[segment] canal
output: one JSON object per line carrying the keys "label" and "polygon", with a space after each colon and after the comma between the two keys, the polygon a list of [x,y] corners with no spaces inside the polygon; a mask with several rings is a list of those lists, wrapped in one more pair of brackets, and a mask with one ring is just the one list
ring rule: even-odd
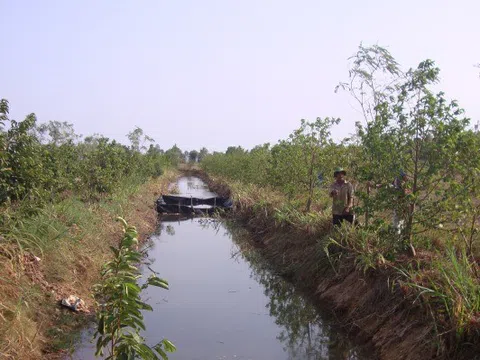
{"label": "canal", "polygon": [[[146,331],[143,335],[152,346],[163,338],[169,338],[177,347],[177,351],[169,356],[173,360],[224,360],[341,359],[373,359],[366,355],[328,320],[304,297],[265,264],[257,250],[248,246],[245,237],[249,236],[247,232],[232,224],[209,218],[171,218],[162,220],[156,233],[152,235],[148,243],[148,266],[170,282],[170,291],[150,287],[143,299],[153,307],[154,311],[145,313]],[[200,197],[212,196],[202,181],[196,178],[181,178],[175,189],[179,194]],[[82,341],[71,358],[78,360],[95,359],[90,329],[82,335]],[[147,265],[143,265],[147,274]]]}

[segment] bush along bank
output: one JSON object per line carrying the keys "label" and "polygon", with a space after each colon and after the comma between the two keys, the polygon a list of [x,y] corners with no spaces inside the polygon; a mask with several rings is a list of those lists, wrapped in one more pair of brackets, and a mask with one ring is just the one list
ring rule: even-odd
{"label": "bush along bank", "polygon": [[[293,266],[305,265],[305,258],[317,254],[315,261],[309,260],[312,267],[328,262],[340,277],[342,265],[349,264],[364,274],[363,281],[368,282],[372,272],[375,280],[384,272],[395,297],[389,302],[400,308],[406,303],[408,311],[418,307],[420,312],[415,314],[415,324],[422,322],[420,314],[427,315],[425,332],[418,331],[417,335],[434,333],[423,338],[427,344],[416,342],[413,351],[424,356],[457,356],[478,346],[480,339],[480,156],[474,156],[480,149],[480,132],[473,128],[456,101],[448,99],[435,85],[440,81],[440,70],[431,59],[421,61],[417,67],[403,70],[387,50],[377,45],[366,47],[362,45],[350,59],[351,65],[347,79],[336,87],[351,95],[359,106],[360,116],[354,127],[341,130],[353,133],[351,137],[335,142],[329,133],[341,120],[331,117],[317,118],[313,121],[302,119],[299,128],[275,144],[265,144],[246,150],[239,146],[229,146],[225,152],[218,152],[205,156],[200,163],[208,175],[225,177],[237,199],[240,218],[244,212],[248,226],[261,235],[280,228],[283,233],[291,232],[303,240],[292,245],[290,236],[281,252],[286,261],[293,253],[299,257],[290,259]],[[344,167],[355,190],[354,211],[361,226],[332,231],[330,226],[331,202],[329,188],[335,168]],[[388,312],[384,313],[364,311],[368,319],[392,319]],[[398,330],[404,344],[413,326]],[[375,332],[370,336],[380,342],[384,333]],[[302,255],[296,250],[309,246],[310,253]],[[343,310],[359,313],[357,305]],[[344,203],[344,210],[350,210],[352,203]],[[391,335],[386,341],[394,342],[397,337]],[[380,352],[389,347],[379,344]],[[319,287],[321,295],[329,291]],[[377,288],[373,282],[368,288]]]}
{"label": "bush along bank", "polygon": [[[48,359],[63,358],[72,346],[80,329],[88,319],[85,313],[91,312],[94,302],[91,297],[93,284],[97,283],[102,265],[110,260],[111,254],[109,247],[118,243],[118,239],[122,237],[122,232],[114,218],[121,216],[137,226],[140,242],[155,230],[157,219],[153,201],[162,193],[167,192],[168,186],[177,178],[177,172],[167,169],[162,176],[143,183],[133,182],[125,183],[108,197],[96,202],[85,202],[77,197],[68,198],[56,203],[47,205],[36,215],[17,221],[11,229],[3,235],[0,262],[2,273],[0,284],[1,321],[0,332],[0,352],[5,359]],[[71,295],[77,296],[85,302],[82,312],[77,313],[61,307],[58,302]],[[24,247],[25,241],[18,244],[21,240],[34,240],[36,246]]]}
{"label": "bush along bank", "polygon": [[[432,293],[430,289],[436,284],[439,295],[446,284],[436,280],[443,275],[447,277],[447,270],[438,271],[439,254],[418,248],[415,258],[406,252],[401,252],[393,259],[383,254],[387,239],[382,239],[382,233],[373,233],[359,227],[344,227],[338,230],[332,229],[330,216],[320,211],[310,212],[299,211],[278,191],[213,175],[209,176],[203,171],[191,171],[190,175],[200,176],[212,190],[223,196],[232,196],[235,204],[232,218],[248,228],[252,234],[252,241],[277,271],[307,293],[321,306],[332,310],[335,315],[352,334],[368,341],[376,350],[376,356],[382,359],[475,359],[480,350],[478,339],[478,324],[470,323],[468,330],[462,331],[458,321],[447,308],[451,302],[461,309],[463,299],[459,296],[450,299]],[[443,264],[444,268],[451,266],[461,272],[461,265],[453,261]],[[452,282],[450,286],[461,289],[464,284]]]}
{"label": "bush along bank", "polygon": [[[39,359],[46,353],[45,358],[52,359],[54,353],[71,345],[71,330],[75,323],[81,324],[84,317],[60,308],[58,302],[66,297],[78,304],[77,310],[89,311],[91,287],[96,281],[101,266],[110,256],[109,246],[120,238],[120,232],[113,222],[118,215],[136,225],[141,236],[151,232],[156,222],[156,216],[153,205],[156,196],[165,189],[177,174],[168,170],[178,164],[183,158],[182,150],[175,146],[164,152],[138,127],[127,135],[131,145],[124,145],[100,135],[83,137],[75,133],[72,124],[55,121],[39,124],[33,113],[20,122],[9,118],[9,102],[0,98],[0,355],[1,359]],[[84,302],[76,302],[80,297]]]}

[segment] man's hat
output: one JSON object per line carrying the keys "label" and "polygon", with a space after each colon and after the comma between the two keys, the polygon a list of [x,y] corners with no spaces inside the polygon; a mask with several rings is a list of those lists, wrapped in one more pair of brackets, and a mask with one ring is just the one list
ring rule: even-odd
{"label": "man's hat", "polygon": [[334,172],[334,176],[335,178],[338,173],[343,173],[346,177],[346,172],[343,168],[339,167],[337,167]]}

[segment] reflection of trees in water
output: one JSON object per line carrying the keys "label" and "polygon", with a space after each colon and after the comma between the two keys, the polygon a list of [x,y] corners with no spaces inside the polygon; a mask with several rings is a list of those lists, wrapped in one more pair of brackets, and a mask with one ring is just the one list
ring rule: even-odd
{"label": "reflection of trees in water", "polygon": [[207,185],[203,183],[199,183],[197,184],[193,181],[188,181],[187,184],[187,188],[190,190],[201,190],[208,189],[208,187]]}
{"label": "reflection of trees in water", "polygon": [[[250,235],[246,230],[231,223],[212,218],[197,218],[191,220],[197,222],[202,229],[208,229],[216,233],[223,232],[225,236],[232,238],[232,258],[238,260],[243,259],[249,264],[252,271],[250,276],[264,287],[264,294],[268,297],[269,301],[266,306],[270,315],[281,329],[277,338],[283,345],[289,359],[326,360],[349,360],[358,359],[359,356],[351,343],[327,323],[324,323],[315,308],[294,290],[293,285],[285,281],[267,266],[260,253],[247,240]],[[159,227],[157,235],[168,231],[168,223],[162,223]]]}
{"label": "reflection of trees in water", "polygon": [[191,190],[195,190],[208,189],[208,185],[206,184],[201,180],[197,178],[193,178],[189,177],[188,179],[187,177],[187,189]]}
{"label": "reflection of trees in water", "polygon": [[261,257],[258,251],[249,246],[244,237],[249,235],[243,229],[239,229],[228,225],[233,240],[241,250],[236,252],[250,264],[253,279],[263,286],[265,295],[270,299],[266,306],[269,310],[269,314],[275,319],[275,323],[283,329],[277,337],[283,344],[289,359],[307,359],[352,360],[358,358],[355,350],[351,350],[353,346],[328,324],[324,323],[315,308],[295,291],[294,287],[272,271]]}

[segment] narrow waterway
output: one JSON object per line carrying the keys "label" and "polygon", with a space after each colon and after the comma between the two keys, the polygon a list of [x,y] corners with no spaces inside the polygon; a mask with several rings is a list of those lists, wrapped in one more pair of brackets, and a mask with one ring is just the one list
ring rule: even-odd
{"label": "narrow waterway", "polygon": [[[248,236],[243,230],[212,219],[196,218],[192,219],[163,220],[156,234],[151,237],[149,244],[149,266],[170,282],[170,291],[150,287],[144,299],[153,306],[154,311],[145,313],[147,330],[144,334],[149,344],[154,344],[165,337],[174,342],[178,350],[169,357],[173,360],[208,360],[253,359],[258,360],[307,359],[372,359],[361,355],[360,350],[328,322],[322,319],[318,311],[289,284],[271,271],[263,262],[256,250],[244,246],[244,236]],[[181,178],[176,189],[181,194],[199,197],[213,195],[198,178]],[[94,360],[94,347],[89,341],[92,333],[87,331],[72,359]]]}

